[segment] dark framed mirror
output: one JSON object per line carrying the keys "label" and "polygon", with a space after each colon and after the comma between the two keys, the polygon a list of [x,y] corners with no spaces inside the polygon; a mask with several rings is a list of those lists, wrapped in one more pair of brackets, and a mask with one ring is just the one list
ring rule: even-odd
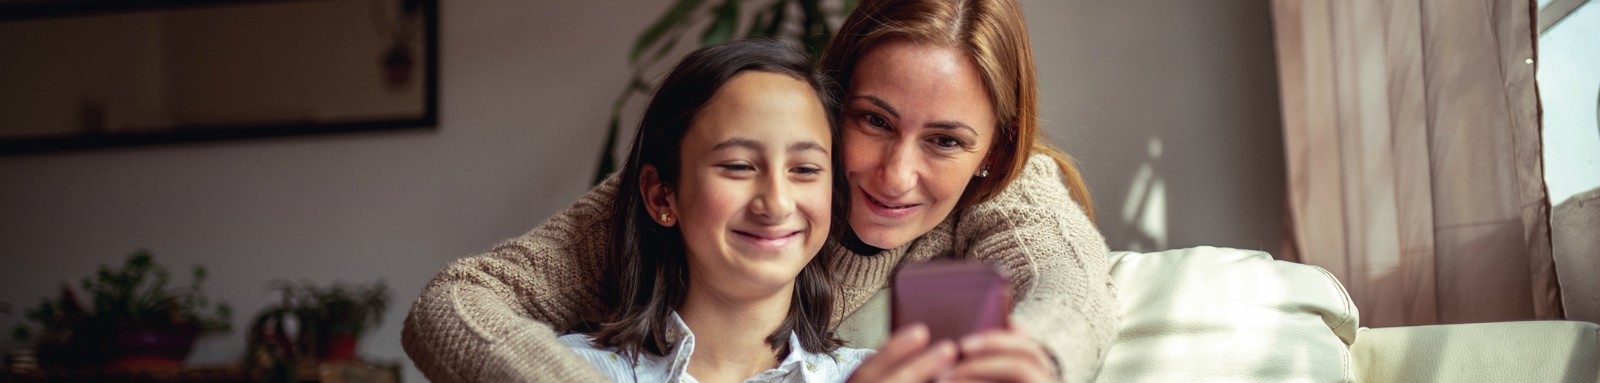
{"label": "dark framed mirror", "polygon": [[216,140],[398,129],[432,129],[437,125],[438,47],[437,0],[0,0],[0,151],[1,155]]}

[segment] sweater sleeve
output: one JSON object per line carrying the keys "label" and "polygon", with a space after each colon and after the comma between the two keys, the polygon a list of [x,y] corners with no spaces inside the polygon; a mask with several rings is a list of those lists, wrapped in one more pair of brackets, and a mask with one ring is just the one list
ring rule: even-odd
{"label": "sweater sleeve", "polygon": [[1012,324],[1022,329],[1041,342],[1057,361],[1066,382],[1086,382],[1093,379],[1115,336],[1119,319],[1114,287],[1109,276],[1105,241],[1078,204],[1072,200],[1054,161],[1046,155],[1034,154],[1029,159],[1022,174],[995,198],[964,210],[955,230],[957,248],[965,248],[964,254],[1000,265],[1011,277],[1015,305],[1011,318]]}
{"label": "sweater sleeve", "polygon": [[603,308],[597,287],[602,284],[609,213],[619,180],[614,174],[569,208],[525,234],[499,244],[487,253],[453,261],[426,286],[405,320],[401,338],[406,353],[429,380],[437,382],[522,381],[578,382],[605,381],[598,372],[559,341],[557,333],[583,318],[600,313]]}

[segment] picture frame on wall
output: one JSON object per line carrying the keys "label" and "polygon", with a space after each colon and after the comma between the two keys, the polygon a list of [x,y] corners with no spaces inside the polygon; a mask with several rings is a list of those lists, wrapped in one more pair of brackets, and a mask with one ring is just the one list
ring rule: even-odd
{"label": "picture frame on wall", "polygon": [[0,2],[0,63],[0,111],[0,156],[193,142],[405,129],[434,129],[438,121],[438,9],[436,0],[167,0],[138,1],[80,0],[24,0]]}

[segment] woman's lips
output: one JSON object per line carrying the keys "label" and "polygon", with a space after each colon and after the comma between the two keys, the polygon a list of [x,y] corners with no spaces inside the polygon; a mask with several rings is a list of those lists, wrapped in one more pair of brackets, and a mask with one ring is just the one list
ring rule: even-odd
{"label": "woman's lips", "polygon": [[736,236],[745,242],[750,244],[757,249],[764,251],[780,251],[787,247],[797,239],[801,231],[770,232],[766,233],[757,233],[735,230]]}
{"label": "woman's lips", "polygon": [[875,214],[889,218],[903,218],[916,212],[923,204],[904,204],[894,205],[886,203],[875,198],[864,190],[865,189],[857,189],[867,202],[865,205]]}

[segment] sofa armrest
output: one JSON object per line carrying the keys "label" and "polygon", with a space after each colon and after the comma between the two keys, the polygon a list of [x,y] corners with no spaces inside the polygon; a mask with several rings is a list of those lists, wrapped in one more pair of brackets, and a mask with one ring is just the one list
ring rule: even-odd
{"label": "sofa armrest", "polygon": [[1362,329],[1351,350],[1355,373],[1361,382],[1458,382],[1462,381],[1571,382],[1600,383],[1600,324],[1574,321],[1529,321]]}

